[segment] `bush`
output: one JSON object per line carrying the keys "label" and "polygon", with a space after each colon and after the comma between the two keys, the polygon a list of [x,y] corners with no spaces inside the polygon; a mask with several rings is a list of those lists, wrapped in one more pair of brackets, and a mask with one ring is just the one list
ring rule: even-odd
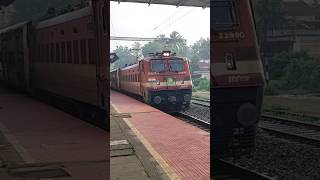
{"label": "bush", "polygon": [[269,85],[265,88],[265,93],[264,91],[265,95],[277,95],[278,93],[277,89],[273,86]]}
{"label": "bush", "polygon": [[201,78],[196,78],[198,79],[193,79],[193,85],[196,87],[199,85]]}
{"label": "bush", "polygon": [[198,88],[200,90],[210,91],[210,81],[209,80],[205,78],[201,78],[199,83]]}
{"label": "bush", "polygon": [[282,53],[276,56],[271,60],[270,65],[270,76],[271,82],[277,80],[276,84],[270,84],[266,89],[266,93],[276,93],[277,90],[300,90],[312,92],[317,92],[320,88],[320,62],[311,57],[305,52],[295,52],[293,53]]}

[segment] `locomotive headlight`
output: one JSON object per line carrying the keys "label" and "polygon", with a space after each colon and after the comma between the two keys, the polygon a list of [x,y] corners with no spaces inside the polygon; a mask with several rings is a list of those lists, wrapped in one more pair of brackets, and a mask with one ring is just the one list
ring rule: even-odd
{"label": "locomotive headlight", "polygon": [[258,110],[256,106],[250,103],[246,103],[246,104],[241,105],[237,112],[237,116],[238,122],[242,125],[246,127],[254,125],[256,122],[257,124],[258,116]]}
{"label": "locomotive headlight", "polygon": [[156,84],[159,85],[160,85],[160,80],[156,80]]}
{"label": "locomotive headlight", "polygon": [[184,98],[184,101],[189,102],[187,101],[191,101],[191,95],[189,94],[185,94],[183,98]]}
{"label": "locomotive headlight", "polygon": [[167,57],[169,57],[171,53],[170,51],[163,51],[162,54],[162,56]]}
{"label": "locomotive headlight", "polygon": [[233,54],[231,53],[225,53],[224,59],[225,59],[226,66],[228,70],[235,70],[236,68],[235,58]]}
{"label": "locomotive headlight", "polygon": [[153,98],[153,102],[156,104],[160,104],[162,100],[160,96],[156,96]]}

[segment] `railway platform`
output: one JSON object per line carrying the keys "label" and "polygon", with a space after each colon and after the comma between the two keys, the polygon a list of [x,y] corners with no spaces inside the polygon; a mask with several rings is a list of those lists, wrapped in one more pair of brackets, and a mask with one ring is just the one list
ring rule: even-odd
{"label": "railway platform", "polygon": [[[190,124],[158,110],[150,106],[118,92],[112,91],[110,98],[112,107],[111,114],[111,177],[117,178],[112,174],[117,171],[117,166],[114,166],[113,159],[113,154],[117,155],[118,152],[113,153],[113,145],[123,146],[123,148],[114,148],[117,149],[125,149],[127,153],[136,153],[138,164],[142,166],[145,170],[147,177],[151,179],[182,179],[186,180],[195,179],[204,180],[209,179],[210,167],[210,134]],[[119,123],[122,127],[122,133],[118,132]]]}
{"label": "railway platform", "polygon": [[86,180],[90,179],[101,180],[106,180],[109,176],[108,172],[110,159],[107,153],[109,146],[109,133],[74,117],[48,105],[33,99],[23,94],[12,91],[0,86],[0,179],[7,180],[23,179],[32,180],[42,179],[53,180]]}

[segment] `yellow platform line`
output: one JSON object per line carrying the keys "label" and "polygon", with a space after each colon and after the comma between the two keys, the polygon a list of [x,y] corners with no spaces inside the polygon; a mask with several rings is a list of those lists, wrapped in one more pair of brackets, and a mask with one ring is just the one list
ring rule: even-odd
{"label": "yellow platform line", "polygon": [[19,142],[16,138],[7,128],[4,124],[0,123],[0,130],[3,134],[4,136],[7,140],[14,148],[21,157],[25,163],[29,164],[36,163],[35,159],[31,156],[28,152]]}
{"label": "yellow platform line", "polygon": [[[171,180],[182,180],[162,157],[153,147],[148,141],[134,126],[129,120],[128,118],[123,118],[123,119],[125,122],[134,133],[137,137],[142,143],[148,151],[158,163],[165,172],[167,175]],[[113,106],[115,110],[119,113],[120,113],[119,109],[110,101],[111,106]]]}

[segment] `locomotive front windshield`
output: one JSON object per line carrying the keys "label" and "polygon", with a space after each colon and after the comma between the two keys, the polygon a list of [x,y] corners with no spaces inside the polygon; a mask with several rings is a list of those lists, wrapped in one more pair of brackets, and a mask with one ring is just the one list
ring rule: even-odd
{"label": "locomotive front windshield", "polygon": [[174,72],[179,72],[184,71],[184,61],[181,59],[171,59],[167,61],[168,60],[158,59],[153,59],[155,60],[151,60],[150,65],[151,71],[154,72],[160,73],[161,72],[169,72],[167,71]]}
{"label": "locomotive front windshield", "polygon": [[235,6],[235,2],[233,1],[227,0],[229,1],[223,1],[211,2],[211,14],[213,14],[213,15],[211,19],[211,24],[215,29],[220,28],[224,28],[231,27],[238,24],[238,19],[236,13]]}
{"label": "locomotive front windshield", "polygon": [[181,60],[170,60],[169,63],[170,71],[176,72],[180,72],[184,70],[183,61]]}
{"label": "locomotive front windshield", "polygon": [[166,70],[166,66],[165,61],[161,60],[152,60],[151,63],[151,71],[160,73],[161,72],[167,71]]}

